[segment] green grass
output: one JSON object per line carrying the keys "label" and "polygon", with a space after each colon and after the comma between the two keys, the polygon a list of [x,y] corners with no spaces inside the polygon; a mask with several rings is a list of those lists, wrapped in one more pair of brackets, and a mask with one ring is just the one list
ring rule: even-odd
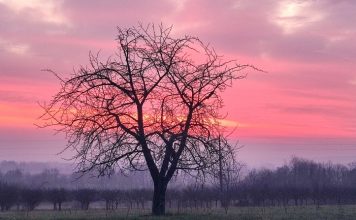
{"label": "green grass", "polygon": [[188,209],[179,214],[175,211],[170,213],[166,216],[160,217],[149,216],[149,210],[140,211],[136,210],[132,210],[129,212],[126,210],[106,211],[102,210],[97,210],[81,211],[77,210],[73,211],[51,211],[37,210],[28,213],[24,211],[13,211],[0,213],[0,220],[10,219],[15,220],[25,219],[30,220],[92,220],[119,220],[123,219],[134,220],[213,220],[217,219],[226,220],[285,220],[289,219],[294,220],[356,220],[356,206],[350,206],[321,206],[319,209],[314,206],[302,207],[289,207],[285,209],[282,207],[268,207],[264,208],[258,207],[234,208],[230,208],[227,214],[222,210],[218,209],[208,210],[192,210]]}

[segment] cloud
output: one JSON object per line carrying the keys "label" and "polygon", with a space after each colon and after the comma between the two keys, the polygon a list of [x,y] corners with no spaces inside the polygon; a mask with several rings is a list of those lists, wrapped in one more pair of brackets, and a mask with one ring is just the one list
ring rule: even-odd
{"label": "cloud", "polygon": [[356,85],[356,78],[351,80],[348,82],[352,85]]}
{"label": "cloud", "polygon": [[[290,60],[292,59],[301,62],[319,62],[335,60],[344,60],[348,58],[355,58],[356,44],[352,35],[342,34],[355,31],[355,27],[349,21],[356,19],[356,14],[351,14],[351,11],[356,9],[355,4],[350,1],[298,1],[294,0],[288,1],[234,1],[226,0],[222,2],[208,1],[197,1],[186,2],[183,10],[169,16],[178,27],[183,26],[188,33],[193,33],[212,44],[216,47],[230,53],[239,53],[248,55]],[[331,40],[336,38],[341,41],[335,42]]]}
{"label": "cloud", "polygon": [[35,99],[33,95],[31,96],[30,94],[21,92],[20,91],[2,90],[0,88],[0,98],[1,102],[16,103],[33,103]]}
{"label": "cloud", "polygon": [[186,34],[197,36],[204,42],[209,43],[216,49],[217,53],[244,63],[253,64],[269,72],[267,73],[251,72],[245,80],[238,81],[224,93],[225,112],[229,114],[224,123],[232,127],[238,126],[237,135],[254,137],[263,136],[315,137],[319,140],[326,136],[354,137],[356,126],[356,96],[355,62],[356,58],[356,27],[354,23],[356,19],[356,3],[352,0],[325,0],[321,1],[293,0],[280,1],[270,0],[196,0],[192,1],[168,0],[145,1],[111,0],[102,1],[90,0],[30,0],[26,1],[16,0],[8,1],[0,0],[0,82],[1,120],[14,127],[19,126],[30,127],[34,117],[38,116],[39,108],[30,99],[48,100],[55,92],[59,82],[52,75],[40,70],[48,68],[62,74],[71,74],[78,66],[87,64],[89,51],[96,52],[101,51],[102,59],[114,54],[116,49],[116,26],[129,27],[140,23],[162,23],[168,26],[173,24],[173,35],[178,36]]}
{"label": "cloud", "polygon": [[30,19],[38,20],[44,22],[56,24],[61,25],[70,25],[68,20],[60,10],[60,5],[62,1],[50,0],[25,0],[27,1],[19,0],[13,0],[9,1],[5,0],[0,0],[0,4],[4,5],[10,9],[14,13],[18,16],[24,16],[32,18]]}
{"label": "cloud", "polygon": [[15,43],[4,40],[3,41],[0,37],[0,50],[1,50],[18,55],[24,55],[28,53],[30,47],[27,44]]}
{"label": "cloud", "polygon": [[285,34],[291,34],[296,32],[300,29],[304,28],[312,23],[317,22],[322,20],[324,16],[322,12],[312,9],[312,1],[297,1],[293,0],[289,1],[278,2],[276,13],[271,16],[271,21],[275,23],[282,28]]}

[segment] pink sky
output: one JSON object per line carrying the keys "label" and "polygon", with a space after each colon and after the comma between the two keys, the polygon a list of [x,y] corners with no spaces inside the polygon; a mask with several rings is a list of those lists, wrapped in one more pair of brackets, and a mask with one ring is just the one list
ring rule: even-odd
{"label": "pink sky", "polygon": [[66,155],[55,155],[64,147],[65,139],[60,135],[54,136],[50,130],[37,129],[33,124],[42,112],[37,102],[48,101],[58,88],[58,80],[50,74],[40,70],[49,68],[63,74],[71,73],[75,68],[88,63],[88,53],[100,51],[103,59],[115,52],[115,44],[116,26],[130,27],[142,22],[162,23],[166,25],[173,25],[176,37],[185,34],[198,36],[202,40],[211,44],[219,54],[223,54],[227,58],[236,59],[243,64],[252,64],[269,72],[267,73],[252,72],[246,79],[238,81],[223,94],[225,105],[224,112],[228,113],[227,119],[240,125],[233,136],[244,148],[240,149],[239,158],[253,166],[274,165],[282,163],[294,155],[322,161],[329,160],[346,163],[356,160],[356,27],[354,23],[356,19],[356,2],[352,0],[297,1],[255,0],[184,0],[130,1],[58,0],[14,0],[10,1],[0,0],[0,160],[31,160],[40,161],[59,160]]}

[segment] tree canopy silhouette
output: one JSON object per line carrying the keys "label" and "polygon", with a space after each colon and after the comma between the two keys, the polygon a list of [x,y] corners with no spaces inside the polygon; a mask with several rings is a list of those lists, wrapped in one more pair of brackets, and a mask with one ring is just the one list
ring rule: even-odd
{"label": "tree canopy silhouette", "polygon": [[59,77],[61,84],[61,88],[51,101],[43,106],[45,113],[42,117],[45,121],[45,126],[54,126],[61,132],[66,134],[68,141],[67,148],[74,149],[76,153],[74,157],[77,161],[79,170],[86,171],[96,169],[102,174],[108,174],[114,169],[149,170],[154,184],[154,190],[152,210],[153,214],[160,215],[165,213],[165,195],[168,183],[178,171],[203,170],[218,162],[225,154],[229,154],[229,148],[221,149],[214,142],[222,127],[222,116],[219,112],[223,104],[220,93],[230,86],[233,80],[246,77],[243,71],[252,66],[239,64],[232,60],[224,61],[210,46],[203,43],[197,38],[191,36],[173,37],[171,27],[149,25],[145,26],[140,25],[132,28],[118,28],[117,42],[118,46],[116,55],[102,62],[97,55],[89,55],[90,65],[79,69],[66,78]]}

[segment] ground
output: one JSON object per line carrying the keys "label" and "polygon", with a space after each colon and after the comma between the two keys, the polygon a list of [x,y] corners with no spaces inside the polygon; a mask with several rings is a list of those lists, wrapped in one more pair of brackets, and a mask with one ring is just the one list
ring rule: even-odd
{"label": "ground", "polygon": [[186,209],[183,213],[179,213],[175,210],[169,211],[168,215],[163,217],[154,217],[149,215],[149,210],[117,210],[113,211],[97,210],[82,211],[74,210],[57,211],[39,210],[30,212],[20,211],[2,212],[0,215],[1,220],[9,219],[14,220],[26,219],[47,220],[115,220],[127,219],[130,220],[157,220],[211,220],[215,219],[228,220],[287,220],[287,219],[296,220],[352,220],[356,219],[356,206],[352,205],[348,205],[346,206],[321,206],[319,209],[314,206],[302,207],[289,207],[286,209],[282,207],[266,207],[264,208],[258,207],[230,208],[227,214],[222,210],[194,210]]}

